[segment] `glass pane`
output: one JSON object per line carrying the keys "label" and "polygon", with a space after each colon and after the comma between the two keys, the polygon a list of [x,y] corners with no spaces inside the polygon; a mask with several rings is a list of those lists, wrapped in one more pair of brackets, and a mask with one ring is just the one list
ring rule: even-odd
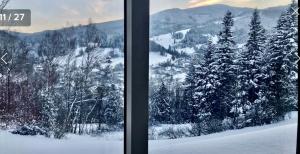
{"label": "glass pane", "polygon": [[297,2],[277,0],[263,1],[218,0],[214,1],[189,0],[151,0],[150,52],[149,127],[149,154],[230,154],[234,153],[255,154],[269,153],[280,154],[296,154],[296,144],[298,112],[298,68],[297,64],[298,36],[298,29]]}
{"label": "glass pane", "polygon": [[[80,154],[84,153],[91,154],[119,154],[123,153],[124,102],[123,98],[124,66],[123,10],[124,4],[123,0],[63,0],[54,0],[50,1],[30,0],[26,1],[20,0],[0,0],[0,9],[4,8],[3,12],[12,9],[31,9],[31,26],[0,26],[0,74],[0,153],[7,154]],[[0,14],[3,20],[5,15]]]}

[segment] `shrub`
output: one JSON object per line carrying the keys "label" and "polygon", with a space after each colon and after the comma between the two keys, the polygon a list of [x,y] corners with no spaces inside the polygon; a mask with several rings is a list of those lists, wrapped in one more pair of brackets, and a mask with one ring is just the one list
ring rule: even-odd
{"label": "shrub", "polygon": [[231,118],[225,118],[222,122],[222,126],[223,130],[229,130],[233,128],[233,122]]}
{"label": "shrub", "polygon": [[192,124],[192,128],[191,133],[193,136],[199,136],[208,134],[207,129],[208,131],[208,127],[206,122],[202,122],[200,123],[196,123]]}
{"label": "shrub", "polygon": [[171,127],[170,127],[165,130],[159,133],[158,135],[161,136],[167,137],[168,139],[172,139],[181,138],[186,136],[190,136],[188,135],[187,135],[185,131],[181,129],[175,129]]}
{"label": "shrub", "polygon": [[216,119],[212,119],[208,122],[207,123],[207,129],[208,127],[207,132],[209,134],[223,131],[222,122],[221,120]]}

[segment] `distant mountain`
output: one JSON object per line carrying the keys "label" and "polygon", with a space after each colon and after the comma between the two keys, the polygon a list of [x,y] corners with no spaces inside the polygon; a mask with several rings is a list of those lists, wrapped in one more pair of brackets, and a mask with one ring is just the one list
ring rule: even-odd
{"label": "distant mountain", "polygon": [[[212,5],[193,8],[185,9],[171,9],[159,12],[155,14],[151,15],[150,22],[150,35],[153,36],[169,33],[181,30],[193,28],[197,27],[201,27],[205,30],[208,26],[209,29],[213,28],[210,26],[216,27],[220,22],[226,11],[231,10],[235,16],[235,21],[239,28],[246,29],[248,26],[253,9],[251,8],[232,7],[232,6],[217,4],[219,5]],[[261,10],[261,13],[263,24],[268,30],[275,26],[276,21],[281,13],[287,6],[279,6],[281,7],[276,7],[264,9]],[[98,23],[96,24],[99,29],[107,33],[116,33],[123,34],[124,22],[123,20],[110,21],[112,22]],[[45,32],[37,32],[39,33],[27,34],[20,34],[23,36],[34,36],[36,37],[41,35]],[[74,28],[77,28],[79,32],[84,26],[79,26]]]}
{"label": "distant mountain", "polygon": [[[185,29],[196,27],[202,27],[204,30],[206,27],[210,28],[219,24],[226,11],[230,10],[234,14],[237,27],[243,29],[248,27],[248,26],[253,10],[252,8],[246,8],[234,7],[226,5],[209,5],[211,6],[206,6],[194,8],[184,9],[172,9],[163,11],[155,14],[151,16],[151,35],[159,35],[164,33],[168,33]],[[275,24],[281,13],[287,6],[279,6],[281,7],[276,7],[264,9],[260,10],[263,24],[268,30],[275,26]]]}

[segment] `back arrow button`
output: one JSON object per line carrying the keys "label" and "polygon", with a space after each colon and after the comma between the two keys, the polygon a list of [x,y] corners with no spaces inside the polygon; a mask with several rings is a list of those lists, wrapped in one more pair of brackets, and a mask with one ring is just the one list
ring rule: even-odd
{"label": "back arrow button", "polygon": [[8,64],[4,59],[7,54],[6,52],[1,58],[2,61],[7,65]]}

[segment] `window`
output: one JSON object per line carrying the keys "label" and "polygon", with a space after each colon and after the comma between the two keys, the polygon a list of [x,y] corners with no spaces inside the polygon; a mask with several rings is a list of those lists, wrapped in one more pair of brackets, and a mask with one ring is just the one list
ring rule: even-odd
{"label": "window", "polygon": [[[142,154],[225,153],[296,153],[296,144],[298,112],[298,69],[297,65],[298,35],[297,2],[273,0],[269,2],[212,1],[192,0],[116,0],[109,1],[105,0],[68,0],[62,1],[54,0],[50,2],[30,0],[25,3],[20,0],[0,0],[0,152],[10,154],[61,153]],[[30,9],[32,14],[31,26],[27,27],[28,21],[18,25],[8,26],[3,20],[11,9]]]}
{"label": "window", "polygon": [[124,0],[114,0],[110,1],[102,0],[64,0],[41,1],[31,0],[27,1],[17,0],[0,0],[1,13],[12,9],[31,9],[31,26],[1,26],[0,35],[0,142],[0,153],[13,154],[21,153],[26,154],[55,153],[73,154],[77,153],[98,154],[123,154],[124,130],[124,22]]}
{"label": "window", "polygon": [[195,0],[191,1],[157,0],[151,0],[150,31],[149,96],[149,154],[174,154],[193,153],[216,154],[247,153],[251,154],[258,153],[287,153],[292,154],[296,153],[298,102],[298,80],[297,55],[298,47],[297,8],[296,2],[274,0],[270,3],[249,1],[205,1]]}

